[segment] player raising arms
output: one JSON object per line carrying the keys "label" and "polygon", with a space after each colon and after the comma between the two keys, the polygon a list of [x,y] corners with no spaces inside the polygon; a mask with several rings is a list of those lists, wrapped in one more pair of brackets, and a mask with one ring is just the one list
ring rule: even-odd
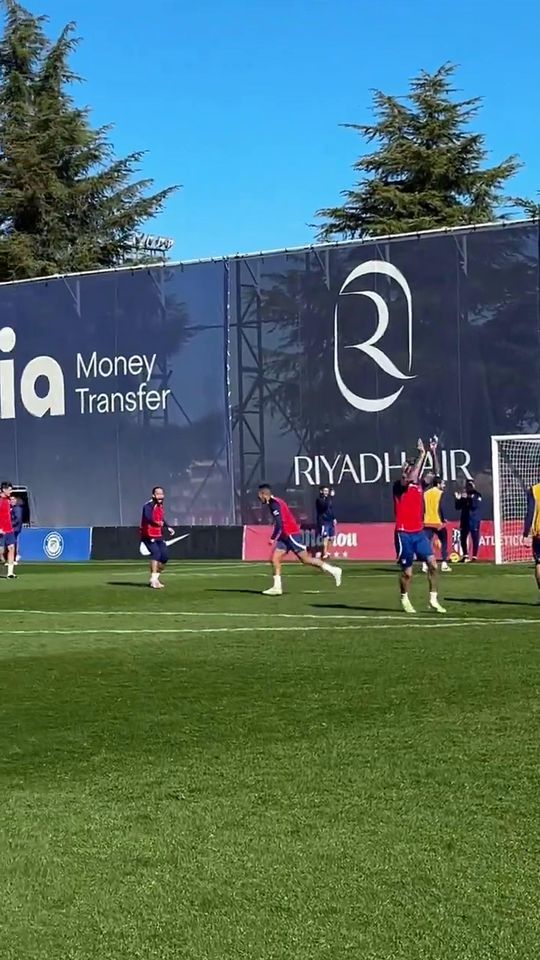
{"label": "player raising arms", "polygon": [[300,527],[287,504],[281,499],[274,496],[269,485],[265,483],[259,487],[258,496],[259,500],[269,508],[274,525],[270,542],[274,548],[271,559],[274,572],[274,579],[273,586],[262,592],[268,596],[279,596],[283,594],[281,571],[282,560],[287,553],[291,552],[305,565],[315,567],[332,576],[337,586],[341,586],[342,576],[342,570],[319,559],[310,556],[303,541]]}
{"label": "player raising arms", "polygon": [[416,559],[427,564],[429,587],[429,607],[439,613],[447,612],[439,603],[437,591],[437,565],[431,544],[424,529],[424,500],[420,475],[426,456],[423,440],[418,440],[418,457],[405,463],[401,477],[393,486],[394,497],[396,541],[399,548],[398,561],[401,567],[400,581],[401,601],[403,609],[407,614],[414,614],[415,610],[410,600],[409,593],[412,577],[414,560]]}
{"label": "player raising arms", "polygon": [[527,494],[527,511],[524,524],[523,536],[526,542],[531,545],[535,569],[535,577],[537,585],[540,591],[540,482],[529,487]]}

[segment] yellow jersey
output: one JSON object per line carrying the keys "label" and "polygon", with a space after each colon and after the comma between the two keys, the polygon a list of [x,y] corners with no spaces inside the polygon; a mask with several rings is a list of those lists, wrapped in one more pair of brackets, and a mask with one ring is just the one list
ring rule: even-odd
{"label": "yellow jersey", "polygon": [[443,491],[437,487],[432,487],[424,492],[424,526],[431,528],[439,528],[445,524],[444,516],[441,507],[441,500],[443,495]]}
{"label": "yellow jersey", "polygon": [[525,536],[530,535],[536,538],[540,537],[540,483],[530,486],[528,493],[528,501],[527,514],[525,524]]}

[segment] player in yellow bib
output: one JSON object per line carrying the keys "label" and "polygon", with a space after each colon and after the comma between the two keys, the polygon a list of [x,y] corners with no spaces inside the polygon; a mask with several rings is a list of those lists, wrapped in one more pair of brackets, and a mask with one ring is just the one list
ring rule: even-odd
{"label": "player in yellow bib", "polygon": [[537,585],[540,590],[540,483],[532,485],[528,490],[527,495],[527,512],[525,520],[523,534],[524,538],[532,547],[533,558],[535,565],[535,576]]}
{"label": "player in yellow bib", "polygon": [[452,572],[448,562],[448,534],[442,502],[445,489],[445,481],[437,474],[433,479],[431,486],[424,491],[424,530],[432,543],[436,536],[441,544],[441,571],[446,572]]}
{"label": "player in yellow bib", "polygon": [[[443,510],[442,500],[445,489],[445,482],[439,473],[438,446],[438,439],[435,435],[430,441],[430,450],[434,472],[429,479],[426,474],[426,482],[424,488],[424,530],[432,544],[437,537],[441,546],[441,571],[446,572],[451,572],[451,568],[448,563],[448,532],[446,526],[446,520]],[[423,570],[427,573],[427,568],[424,564]]]}

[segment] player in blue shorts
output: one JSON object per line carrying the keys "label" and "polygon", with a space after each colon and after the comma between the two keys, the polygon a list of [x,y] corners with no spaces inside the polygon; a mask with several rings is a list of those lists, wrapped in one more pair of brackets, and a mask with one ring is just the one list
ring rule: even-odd
{"label": "player in blue shorts", "polygon": [[438,572],[432,546],[424,529],[424,503],[422,483],[420,477],[421,471],[426,455],[424,444],[420,439],[418,443],[419,454],[415,462],[408,461],[404,466],[401,478],[394,485],[394,502],[396,523],[395,530],[397,544],[399,548],[398,561],[401,567],[400,586],[402,608],[407,613],[414,615],[415,611],[410,600],[409,593],[415,559],[427,563],[429,586],[429,607],[440,614],[446,612],[439,602],[437,590],[437,580]]}
{"label": "player in blue shorts", "polygon": [[334,492],[327,486],[322,486],[319,491],[319,496],[316,502],[317,525],[317,537],[322,547],[322,560],[327,559],[328,555],[328,548],[330,541],[335,537],[336,523],[333,504]]}
{"label": "player in blue shorts", "polygon": [[274,573],[274,579],[273,586],[262,592],[268,596],[281,596],[283,592],[282,583],[282,560],[288,554],[292,554],[304,565],[317,568],[333,577],[337,586],[341,586],[342,576],[342,570],[327,563],[320,559],[312,557],[308,552],[303,539],[301,528],[288,505],[281,499],[274,496],[269,485],[264,483],[259,486],[258,496],[259,500],[268,507],[274,524],[270,541],[273,548],[271,560]]}

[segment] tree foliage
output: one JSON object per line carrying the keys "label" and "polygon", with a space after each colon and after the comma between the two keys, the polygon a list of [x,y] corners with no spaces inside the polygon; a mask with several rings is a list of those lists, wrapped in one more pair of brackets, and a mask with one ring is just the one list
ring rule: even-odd
{"label": "tree foliage", "polygon": [[16,0],[2,0],[5,16],[4,32],[0,42],[0,281],[116,266],[132,253],[131,239],[144,223],[160,211],[174,187],[151,194],[152,180],[133,179],[143,154],[137,151],[122,159],[115,159],[109,139],[110,127],[92,128],[88,109],[76,106],[69,89],[79,78],[71,71],[70,60],[78,44],[74,22],[67,25],[54,43],[46,35],[47,18],[30,13]]}
{"label": "tree foliage", "polygon": [[324,220],[319,233],[320,239],[351,238],[392,234],[488,222],[502,217],[503,188],[520,167],[517,156],[511,155],[495,166],[485,166],[488,153],[484,135],[470,129],[483,101],[478,97],[462,100],[456,99],[453,79],[456,68],[453,64],[445,64],[431,74],[425,71],[413,79],[407,97],[401,98],[376,91],[373,96],[374,123],[368,124],[346,124],[376,149],[359,157],[354,166],[360,179],[352,189],[343,191],[344,204],[319,210],[316,215]]}

